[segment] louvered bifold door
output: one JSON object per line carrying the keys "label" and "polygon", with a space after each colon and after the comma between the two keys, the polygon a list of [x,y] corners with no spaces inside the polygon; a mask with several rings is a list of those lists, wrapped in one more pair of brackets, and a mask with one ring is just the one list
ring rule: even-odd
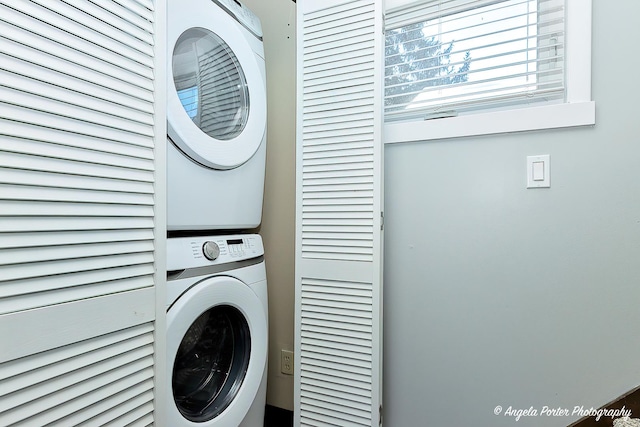
{"label": "louvered bifold door", "polygon": [[154,80],[155,4],[152,0],[55,0],[0,0],[0,426],[153,425],[154,380],[155,254],[156,142],[166,138],[155,136],[158,122],[164,123],[164,117],[155,117],[154,88],[160,84]]}
{"label": "louvered bifold door", "polygon": [[336,1],[306,0],[298,3],[297,140],[296,323],[295,426],[377,426],[381,423],[382,333],[381,327],[382,265],[382,151],[381,134],[382,112],[382,1],[376,0]]}

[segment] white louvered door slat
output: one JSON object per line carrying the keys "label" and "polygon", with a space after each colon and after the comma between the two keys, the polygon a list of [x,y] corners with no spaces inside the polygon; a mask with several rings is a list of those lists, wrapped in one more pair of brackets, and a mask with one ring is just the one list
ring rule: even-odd
{"label": "white louvered door slat", "polygon": [[296,331],[295,426],[377,426],[381,424],[382,332],[381,328],[382,264],[382,148],[381,135],[382,111],[382,0],[310,0],[298,4],[298,57],[297,196]]}
{"label": "white louvered door slat", "polygon": [[158,118],[154,89],[165,85],[154,80],[156,43],[155,2],[130,0],[106,1],[0,1],[0,344],[0,426],[153,425],[154,419],[155,320],[157,275],[157,223],[157,150],[164,150],[165,138],[157,136],[163,117]]}
{"label": "white louvered door slat", "polygon": [[[63,35],[55,24],[58,20],[56,15],[52,12],[45,16],[45,20],[41,20],[35,16],[27,15],[28,11],[18,10],[19,7],[29,2],[15,1],[0,5],[0,18],[9,26],[1,32],[9,38],[18,41],[28,41],[35,40],[41,44],[27,43],[38,50],[47,51],[63,59],[73,58],[80,64],[92,69],[109,71],[107,73],[131,82],[136,86],[145,87],[152,92],[153,88],[149,81],[153,77],[150,67],[127,58],[119,56],[116,51],[97,46],[93,42],[100,39],[96,37],[91,37],[95,40],[85,39],[72,33]],[[50,17],[52,22],[47,22],[46,17]],[[25,34],[17,34],[21,30]],[[44,9],[37,9],[38,13]],[[64,21],[59,25],[65,25]],[[66,38],[65,35],[72,35]],[[38,31],[34,31],[37,27]]]}

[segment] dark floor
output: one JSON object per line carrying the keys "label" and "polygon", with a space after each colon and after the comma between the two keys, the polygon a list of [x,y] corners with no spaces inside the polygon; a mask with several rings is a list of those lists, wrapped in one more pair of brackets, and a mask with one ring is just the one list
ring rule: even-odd
{"label": "dark floor", "polygon": [[264,427],[293,427],[293,412],[283,409],[269,405],[267,405],[265,409],[265,422]]}
{"label": "dark floor", "polygon": [[[631,418],[640,418],[640,386],[606,405],[602,408],[607,409],[619,409],[623,408],[632,412]],[[265,409],[265,420],[264,427],[293,427],[293,412],[285,409],[267,405]],[[613,418],[604,416],[597,422],[594,417],[586,417],[570,425],[569,427],[607,427],[613,425]]]}
{"label": "dark floor", "polygon": [[[640,417],[640,386],[599,409],[617,410],[625,409],[623,410],[631,411],[631,417],[632,419]],[[603,416],[596,422],[596,417],[588,416],[570,425],[569,427],[609,427],[613,426],[613,418],[610,416]],[[619,419],[619,416],[614,417]]]}

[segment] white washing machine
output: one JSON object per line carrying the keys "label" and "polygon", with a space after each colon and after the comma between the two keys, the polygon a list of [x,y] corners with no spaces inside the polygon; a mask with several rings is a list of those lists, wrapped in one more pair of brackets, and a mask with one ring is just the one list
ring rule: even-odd
{"label": "white washing machine", "polygon": [[266,77],[261,25],[258,18],[236,0],[168,0],[168,76],[167,107],[168,151],[167,156],[168,230],[230,230],[251,229],[257,227],[261,221],[266,155]]}
{"label": "white washing machine", "polygon": [[167,245],[168,276],[167,285],[167,364],[169,372],[168,426],[175,427],[263,427],[266,397],[267,358],[268,348],[268,318],[267,287],[263,245],[260,235],[232,235],[224,236],[169,238]]}

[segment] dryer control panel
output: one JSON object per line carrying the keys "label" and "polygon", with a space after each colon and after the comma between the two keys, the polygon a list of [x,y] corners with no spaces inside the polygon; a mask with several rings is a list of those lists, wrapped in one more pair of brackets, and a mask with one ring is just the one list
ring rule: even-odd
{"label": "dryer control panel", "polygon": [[263,33],[260,20],[251,10],[237,0],[213,0],[226,11],[259,39],[262,39]]}
{"label": "dryer control panel", "polygon": [[236,262],[264,256],[264,250],[261,236],[254,234],[249,235],[213,236],[181,237],[167,239],[167,270],[177,270]]}

